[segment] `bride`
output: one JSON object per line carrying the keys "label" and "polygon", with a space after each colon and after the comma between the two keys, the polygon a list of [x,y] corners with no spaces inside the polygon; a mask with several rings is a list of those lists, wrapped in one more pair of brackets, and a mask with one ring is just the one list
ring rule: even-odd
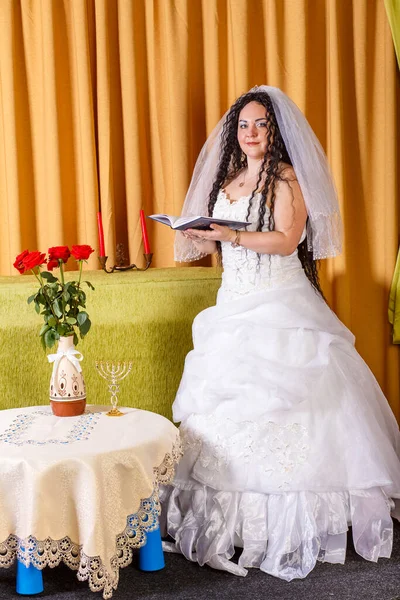
{"label": "bride", "polygon": [[[172,486],[162,489],[162,526],[175,541],[166,543],[166,549],[183,553],[187,559],[244,576],[250,566],[286,580],[306,577],[318,560],[336,563],[345,561],[347,530],[351,525],[355,550],[368,561],[391,556],[395,499],[400,497],[400,438],[397,423],[371,371],[354,348],[354,337],[329,308],[321,292],[315,260],[337,255],[341,249],[341,222],[335,189],[324,152],[302,112],[281,90],[261,85],[240,97],[213,131],[199,156],[182,214],[202,214],[252,223],[243,231],[215,225],[208,231],[189,230],[176,236],[176,260],[187,261],[215,252],[221,254],[224,269],[216,306],[200,312],[193,323],[193,349],[186,358],[183,376],[173,407],[174,422],[179,422],[185,451]],[[236,547],[243,548],[237,564],[231,561]]]}

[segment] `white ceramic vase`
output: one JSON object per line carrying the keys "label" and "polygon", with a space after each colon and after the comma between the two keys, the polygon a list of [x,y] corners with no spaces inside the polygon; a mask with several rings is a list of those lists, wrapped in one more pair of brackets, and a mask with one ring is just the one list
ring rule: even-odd
{"label": "white ceramic vase", "polygon": [[48,360],[53,363],[53,369],[50,384],[50,401],[52,409],[54,415],[62,417],[72,416],[76,416],[84,413],[86,404],[86,389],[80,363],[83,358],[82,354],[75,349],[73,342],[73,335],[59,338],[57,353],[48,355]]}

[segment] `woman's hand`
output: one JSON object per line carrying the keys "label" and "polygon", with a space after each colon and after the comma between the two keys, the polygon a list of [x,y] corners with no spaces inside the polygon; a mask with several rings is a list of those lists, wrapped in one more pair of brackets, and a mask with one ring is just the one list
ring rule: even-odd
{"label": "woman's hand", "polygon": [[205,234],[212,232],[205,231],[193,229],[189,229],[181,232],[183,236],[191,240],[200,251],[201,253],[208,254],[214,254],[217,250],[216,242],[212,239],[208,238]]}
{"label": "woman's hand", "polygon": [[207,230],[187,229],[184,233],[185,237],[189,238],[194,242],[214,242],[219,241],[226,242],[230,242],[234,241],[235,237],[235,232],[228,227],[215,224],[210,224],[211,230]]}

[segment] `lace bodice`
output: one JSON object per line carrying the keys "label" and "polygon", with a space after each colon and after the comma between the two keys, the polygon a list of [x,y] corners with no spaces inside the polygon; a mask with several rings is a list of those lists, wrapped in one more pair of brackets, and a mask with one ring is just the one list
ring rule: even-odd
{"label": "lace bodice", "polygon": [[[240,246],[234,249],[230,242],[222,242],[223,273],[219,301],[223,295],[224,301],[267,288],[280,286],[302,270],[302,266],[298,257],[297,249],[289,256],[261,254],[259,260],[256,252],[247,249]],[[249,219],[246,219],[250,196],[244,196],[235,201],[231,202],[227,197],[224,190],[220,190],[213,212],[214,217],[243,221],[248,220],[252,223],[246,230],[255,231],[257,226],[259,206],[261,194],[257,195],[253,200]],[[263,231],[268,231],[268,222],[269,210],[267,206]],[[306,236],[304,231],[301,240]]]}

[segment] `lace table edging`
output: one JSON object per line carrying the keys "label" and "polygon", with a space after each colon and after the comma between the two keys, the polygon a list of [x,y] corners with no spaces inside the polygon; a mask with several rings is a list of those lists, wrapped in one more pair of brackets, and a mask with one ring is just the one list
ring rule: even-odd
{"label": "lace table edging", "polygon": [[166,454],[161,464],[153,469],[154,475],[154,486],[152,495],[148,498],[141,500],[139,510],[134,514],[127,516],[127,524],[123,532],[116,536],[116,551],[110,560],[111,573],[105,568],[100,556],[89,557],[83,551],[83,546],[73,542],[68,536],[58,540],[47,538],[43,540],[37,540],[33,535],[23,540],[12,534],[4,541],[0,543],[0,567],[5,568],[10,567],[16,558],[27,567],[31,564],[41,570],[47,566],[53,568],[59,565],[62,561],[70,568],[78,571],[77,576],[78,580],[83,581],[88,580],[91,591],[96,592],[103,591],[103,598],[106,600],[112,597],[113,591],[117,589],[119,578],[119,569],[128,566],[132,561],[133,550],[141,547],[146,544],[147,533],[156,529],[158,525],[158,516],[161,511],[159,496],[159,486],[171,483],[174,476],[175,466],[183,454],[181,442],[178,435],[170,453]]}

